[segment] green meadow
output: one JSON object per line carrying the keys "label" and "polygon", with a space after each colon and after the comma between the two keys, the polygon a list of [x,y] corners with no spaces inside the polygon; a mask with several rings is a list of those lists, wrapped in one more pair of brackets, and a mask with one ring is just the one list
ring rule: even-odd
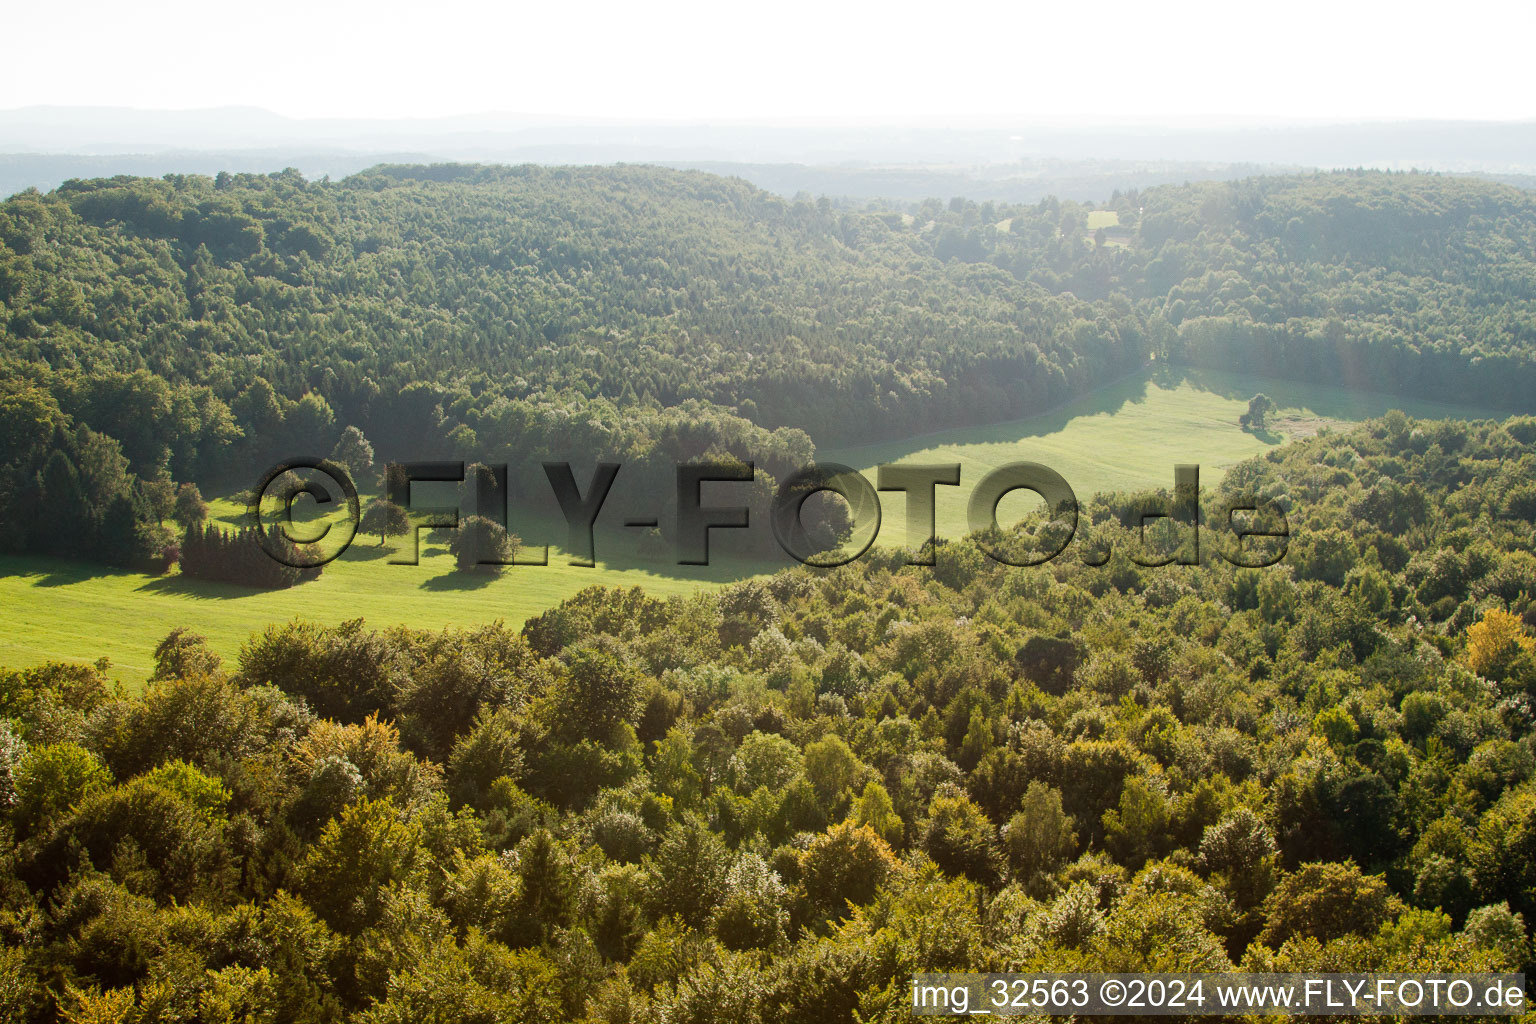
{"label": "green meadow", "polygon": [[[937,534],[946,539],[967,534],[967,503],[973,486],[994,468],[1017,461],[1041,462],[1063,476],[1081,499],[1101,491],[1172,488],[1175,464],[1198,463],[1203,487],[1217,484],[1228,468],[1294,437],[1377,416],[1397,407],[1415,418],[1487,418],[1487,413],[1474,407],[1409,400],[1386,395],[1227,373],[1160,368],[1120,381],[1049,413],[983,427],[945,431],[895,442],[820,451],[818,457],[857,468],[873,482],[878,464],[961,464],[960,486],[936,488]],[[899,492],[882,495],[882,524],[876,543],[890,545],[906,543],[905,501]],[[1263,391],[1281,407],[1265,431],[1243,431],[1237,423],[1250,398]],[[997,514],[1004,525],[1021,517],[1039,500],[1020,492],[1003,498]]]}
{"label": "green meadow", "polygon": [[[376,547],[377,539],[360,537],[345,555],[325,567],[319,578],[287,590],[265,591],[183,577],[174,571],[163,578],[56,559],[8,556],[0,560],[0,602],[13,611],[0,643],[0,666],[23,666],[47,659],[82,660],[104,656],[111,659],[114,677],[139,682],[153,669],[153,646],[174,627],[183,625],[203,634],[226,660],[233,659],[248,636],[270,623],[300,618],[331,625],[360,616],[373,625],[403,624],[426,628],[461,626],[501,619],[514,626],[591,585],[641,586],[661,596],[682,594],[779,567],[735,561],[700,567],[615,568],[601,561],[593,568],[568,565],[561,550],[551,545],[548,566],[512,566],[498,576],[457,572],[444,547],[423,542],[419,566],[387,564],[387,549]],[[604,537],[596,542],[601,555]]]}
{"label": "green meadow", "polygon": [[[11,610],[0,641],[0,665],[24,666],[48,659],[110,658],[115,676],[133,685],[148,676],[155,644],[172,628],[185,625],[203,634],[226,659],[233,660],[245,638],[272,622],[301,618],[331,624],[360,616],[375,626],[397,624],[436,629],[501,619],[514,626],[592,584],[644,587],[659,595],[677,595],[774,570],[784,563],[719,560],[709,567],[684,567],[634,558],[634,538],[615,530],[598,532],[598,567],[570,566],[559,547],[551,546],[548,565],[510,567],[498,577],[455,572],[445,549],[423,537],[420,565],[388,565],[389,550],[363,535],[316,580],[285,591],[260,591],[184,578],[177,573],[154,577],[87,564],[32,557],[0,557],[0,604]],[[1157,369],[1119,382],[1051,413],[985,427],[950,431],[878,445],[823,450],[822,457],[858,468],[873,479],[875,465],[895,462],[960,463],[962,486],[938,488],[939,535],[956,538],[966,533],[965,510],[971,487],[997,465],[1023,460],[1045,463],[1066,478],[1081,498],[1101,490],[1171,486],[1175,463],[1198,462],[1204,484],[1214,484],[1228,467],[1295,436],[1400,408],[1414,417],[1479,418],[1480,410],[1227,374]],[[1271,429],[1260,433],[1240,431],[1236,421],[1257,391],[1268,393],[1281,407]],[[906,536],[901,495],[887,494],[878,544],[900,545]],[[1005,521],[1029,508],[1024,496],[1005,498],[999,514]],[[224,500],[214,504],[214,517],[233,523],[241,510]]]}

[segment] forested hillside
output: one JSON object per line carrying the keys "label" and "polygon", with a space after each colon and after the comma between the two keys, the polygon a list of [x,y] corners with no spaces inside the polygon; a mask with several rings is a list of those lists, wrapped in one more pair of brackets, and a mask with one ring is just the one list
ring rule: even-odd
{"label": "forested hillside", "polygon": [[[525,404],[542,420],[604,398],[618,407],[672,407],[694,399],[739,409],[755,423],[804,427],[820,438],[879,428],[886,433],[1039,409],[1142,364],[1150,347],[1127,312],[1053,296],[994,269],[943,263],[919,234],[891,230],[877,217],[833,211],[828,204],[787,203],[736,180],[646,168],[447,168],[382,168],[336,183],[306,183],[296,175],[76,182],[46,196],[22,195],[5,205],[3,285],[11,357],[87,371],[146,369],[168,381],[210,385],[243,425],[262,430],[249,390],[259,377],[289,401],[315,391],[341,417],[388,441],[438,439],[456,424],[493,426],[501,404]],[[447,425],[429,415],[440,402]]]}
{"label": "forested hillside", "polygon": [[[939,221],[940,242],[965,258],[983,258],[1056,293],[1067,289],[1083,299],[1113,301],[1118,294],[1132,297],[1152,336],[1169,339],[1168,356],[1192,363],[1427,397],[1482,396],[1496,408],[1527,408],[1536,385],[1536,196],[1513,187],[1432,175],[1357,172],[1166,187],[1116,196],[1097,216],[1115,210],[1118,226],[1091,232],[1082,207],[1046,203],[1025,212],[954,205]],[[1010,217],[1007,233],[980,229],[994,216]]]}
{"label": "forested hillside", "polygon": [[[498,625],[442,633],[274,624],[225,666],[188,630],[166,636],[150,688],[128,697],[86,665],[0,672],[0,979],[4,1020],[407,1021],[816,1022],[908,1020],[908,976],[926,970],[1531,970],[1527,922],[1536,911],[1535,604],[1536,422],[1415,422],[1399,415],[1300,443],[1234,470],[1224,487],[1260,490],[1291,508],[1293,542],[1284,567],[1244,571],[1214,558],[1192,567],[1085,566],[1074,552],[1042,569],[1005,568],[966,543],[944,544],[932,569],[882,555],[828,573],[803,569],[685,599],[595,587],[513,632]],[[1113,534],[1124,496],[1089,503],[1084,528]]]}
{"label": "forested hillside", "polygon": [[[49,194],[23,193],[0,205],[0,528],[11,547],[153,565],[173,555],[161,522],[177,482],[243,486],[279,458],[330,451],[346,426],[359,428],[382,459],[452,457],[532,467],[545,458],[616,459],[664,489],[672,464],[705,456],[755,460],[768,487],[832,440],[880,439],[1034,413],[1162,358],[1435,397],[1479,395],[1492,406],[1526,408],[1536,387],[1536,197],[1512,188],[1456,177],[1351,173],[1193,185],[1118,195],[1100,207],[1050,200],[1029,207],[933,201],[904,210],[780,199],[737,180],[645,167],[575,168],[380,167],[339,182],[307,182],[297,174],[74,181]],[[69,530],[39,530],[33,507],[68,507]]]}

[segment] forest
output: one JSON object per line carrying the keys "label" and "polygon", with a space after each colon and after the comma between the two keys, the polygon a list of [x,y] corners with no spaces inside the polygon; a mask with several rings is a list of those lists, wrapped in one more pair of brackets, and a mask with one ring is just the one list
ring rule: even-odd
{"label": "forest", "polygon": [[[1530,970],[1536,894],[1536,534],[1536,419],[1419,422],[1397,414],[1281,447],[1230,472],[1217,494],[1259,492],[1287,508],[1292,532],[1284,565],[1243,570],[1208,552],[1200,565],[1144,567],[1119,554],[1100,567],[1084,555],[1018,569],[985,557],[973,539],[939,544],[931,569],[888,550],[832,571],[801,568],[682,598],[596,586],[514,630],[497,623],[441,632],[274,623],[225,664],[188,628],[164,637],[150,686],[129,694],[89,665],[56,663],[0,672],[0,831],[0,1017],[21,1021],[904,1021],[909,975],[921,970]],[[1137,495],[1087,501],[1084,530],[1113,541]]]}
{"label": "forest", "polygon": [[[1168,494],[1103,494],[1084,500],[1074,544],[1046,566],[1015,568],[984,553],[1047,538],[1039,522],[935,545],[931,567],[883,547],[838,569],[798,568],[680,597],[597,585],[515,627],[492,620],[435,632],[368,622],[274,622],[224,659],[186,622],[164,635],[142,691],[112,682],[109,665],[59,660],[0,672],[0,1019],[33,1022],[869,1022],[907,1019],[907,980],[918,970],[1530,970],[1536,877],[1536,417],[1419,421],[1399,413],[1291,442],[1229,469],[1201,508],[1251,494],[1286,513],[1290,540],[1280,565],[1243,569],[1203,543],[1199,564],[1142,565],[1131,558],[1140,513]],[[623,462],[625,475],[659,482],[688,460],[754,462],[760,497],[827,446],[1007,419],[1052,408],[1154,363],[1250,371],[1428,398],[1479,395],[1491,414],[1528,413],[1536,390],[1536,197],[1508,186],[1434,175],[1346,172],[1159,187],[1093,204],[783,200],[731,178],[645,167],[380,166],[336,182],[284,174],[82,180],[0,203],[0,535],[7,550],[221,580],[251,576],[261,533],[222,534],[202,497],[240,490],[281,458],[331,455],[373,496],[384,463],[443,458],[526,471],[547,460]],[[405,527],[373,501],[363,530],[381,540]],[[261,564],[270,587],[302,586],[305,571]],[[517,541],[489,533],[499,558]]]}
{"label": "forest", "polygon": [[[297,173],[76,180],[46,194],[28,190],[0,205],[0,522],[7,547],[144,566],[175,558],[164,496],[185,481],[230,489],[294,454],[325,455],[349,426],[361,431],[383,460],[451,457],[526,468],[546,459],[622,460],[642,479],[698,457],[755,461],[767,486],[811,460],[818,445],[892,437],[1037,413],[1158,360],[1336,383],[1428,398],[1480,394],[1491,408],[1526,412],[1536,385],[1536,197],[1512,187],[1441,175],[1349,172],[1163,187],[1114,195],[1108,202],[858,204],[779,198],[735,179],[648,167],[568,167],[381,166],[339,181],[307,181]],[[31,507],[67,508],[68,530],[38,531]]]}

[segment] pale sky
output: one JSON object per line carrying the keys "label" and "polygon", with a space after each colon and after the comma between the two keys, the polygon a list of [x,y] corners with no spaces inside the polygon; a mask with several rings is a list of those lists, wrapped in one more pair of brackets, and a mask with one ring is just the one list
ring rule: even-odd
{"label": "pale sky", "polygon": [[181,0],[79,0],[64,7],[19,1],[5,14],[6,58],[0,65],[0,108],[45,104],[185,108],[248,104],[296,117],[412,117],[497,111],[582,117],[699,120],[780,118],[979,119],[1388,118],[1528,119],[1536,116],[1528,53],[1536,23],[1536,4],[1467,0],[1453,5],[1301,2],[980,3],[969,0],[857,3],[798,0],[763,5],[720,2],[446,3],[346,0],[244,4]]}

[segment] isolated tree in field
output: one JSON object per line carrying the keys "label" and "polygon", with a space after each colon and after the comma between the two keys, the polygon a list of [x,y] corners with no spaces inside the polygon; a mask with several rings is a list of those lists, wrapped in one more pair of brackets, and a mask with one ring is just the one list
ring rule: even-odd
{"label": "isolated tree in field", "polygon": [[481,516],[470,516],[462,522],[450,541],[449,550],[456,560],[457,567],[462,570],[480,569],[499,572],[500,564],[509,563],[520,546],[520,540],[506,531],[499,523]]}
{"label": "isolated tree in field", "polygon": [[374,450],[360,429],[354,426],[347,426],[329,455],[330,460],[344,466],[355,481],[373,469],[374,461]]}
{"label": "isolated tree in field", "polygon": [[185,529],[202,524],[208,516],[209,508],[195,483],[186,482],[181,484],[176,493],[172,515],[175,521]]}
{"label": "isolated tree in field", "polygon": [[360,528],[365,534],[378,534],[380,547],[384,545],[388,536],[406,535],[410,528],[409,518],[405,511],[390,501],[383,499],[375,499],[369,503],[361,519]]}
{"label": "isolated tree in field", "polygon": [[1240,425],[1246,429],[1263,430],[1266,425],[1267,418],[1275,412],[1278,408],[1275,402],[1262,392],[1253,396],[1250,400],[1247,412],[1240,417]]}

